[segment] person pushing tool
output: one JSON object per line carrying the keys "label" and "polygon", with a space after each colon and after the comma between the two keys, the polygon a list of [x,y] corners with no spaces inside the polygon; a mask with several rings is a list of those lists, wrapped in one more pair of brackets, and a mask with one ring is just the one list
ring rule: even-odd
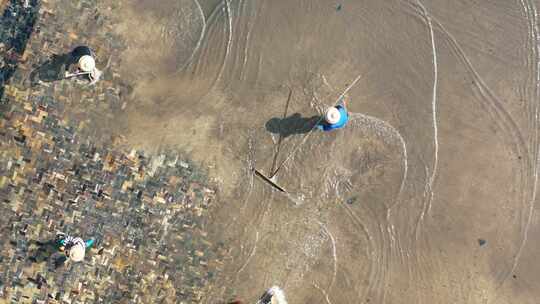
{"label": "person pushing tool", "polygon": [[284,291],[280,288],[277,286],[272,286],[272,287],[265,291],[265,292],[260,298],[257,303],[258,304],[287,304]]}
{"label": "person pushing tool", "polygon": [[343,128],[347,124],[349,117],[346,107],[347,102],[344,96],[342,95],[336,105],[328,108],[323,116],[320,117],[319,120],[285,159],[281,163],[276,169],[271,172],[270,176],[266,176],[261,172],[254,168],[254,173],[268,183],[281,192],[287,192],[284,188],[278,185],[273,179],[286,162],[290,159],[308,138],[314,129],[318,129],[324,131],[330,131],[336,129]]}
{"label": "person pushing tool", "polygon": [[348,91],[361,79],[361,75],[358,75],[355,79],[336,100],[335,106],[328,108],[326,112],[312,128],[300,141],[285,158],[277,167],[276,169],[271,171],[268,177],[254,167],[252,169],[255,175],[259,176],[263,180],[268,183],[281,192],[287,193],[287,191],[276,183],[274,178],[280,169],[284,166],[287,161],[289,161],[306,141],[313,132],[313,130],[318,129],[324,131],[330,131],[334,129],[342,128],[347,124],[349,117],[347,110],[347,101],[345,97]]}
{"label": "person pushing tool", "polygon": [[58,233],[56,237],[56,242],[59,251],[64,253],[70,259],[75,262],[81,262],[84,258],[86,249],[90,247],[94,244],[94,239],[90,239],[86,241],[79,237],[73,237],[62,233]]}
{"label": "person pushing tool", "polygon": [[73,73],[65,72],[65,78],[68,78],[82,76],[86,77],[90,82],[90,84],[94,84],[101,78],[102,72],[98,69],[97,69],[94,57],[95,56],[91,49],[87,46],[77,46],[70,54],[70,61],[77,64],[77,70]]}
{"label": "person pushing tool", "polygon": [[323,118],[317,125],[317,129],[324,131],[330,131],[334,129],[338,129],[344,127],[347,123],[349,118],[348,113],[346,107],[346,100],[344,96],[337,105],[329,108],[326,111]]}
{"label": "person pushing tool", "polygon": [[[256,303],[257,304],[287,304],[287,302],[284,291],[281,288],[277,286],[272,286],[272,287],[266,290]],[[240,300],[235,300],[231,302],[226,303],[229,304],[242,304],[246,303]]]}

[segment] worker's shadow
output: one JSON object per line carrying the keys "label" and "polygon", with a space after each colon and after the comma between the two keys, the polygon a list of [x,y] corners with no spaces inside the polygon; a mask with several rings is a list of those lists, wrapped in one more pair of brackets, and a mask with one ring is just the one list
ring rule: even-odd
{"label": "worker's shadow", "polygon": [[321,116],[303,117],[298,112],[287,117],[281,118],[273,118],[267,121],[265,125],[267,131],[274,134],[279,134],[283,138],[296,134],[302,134],[310,132],[319,121]]}
{"label": "worker's shadow", "polygon": [[30,240],[30,246],[35,248],[31,250],[29,254],[28,260],[33,263],[47,263],[50,270],[55,270],[63,265],[67,258],[65,254],[61,253],[58,249],[56,240],[50,240],[43,242]]}
{"label": "worker's shadow", "polygon": [[43,82],[52,82],[64,79],[65,77],[65,73],[68,69],[70,65],[74,63],[73,58],[69,52],[65,54],[59,54],[61,55],[54,54],[46,61],[35,68],[30,74],[30,81],[33,86],[39,84]]}

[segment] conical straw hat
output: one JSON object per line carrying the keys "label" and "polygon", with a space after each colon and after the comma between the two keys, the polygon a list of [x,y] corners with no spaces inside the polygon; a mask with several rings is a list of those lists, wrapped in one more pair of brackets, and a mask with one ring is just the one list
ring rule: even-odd
{"label": "conical straw hat", "polygon": [[83,245],[81,244],[75,244],[69,251],[69,258],[75,262],[79,262],[83,260],[85,255],[85,249]]}
{"label": "conical straw hat", "polygon": [[328,109],[325,114],[325,118],[326,122],[330,124],[334,124],[338,123],[341,117],[340,113],[338,109],[334,107],[332,107]]}
{"label": "conical straw hat", "polygon": [[80,69],[85,72],[92,72],[95,68],[95,59],[88,55],[84,55],[79,59],[78,64]]}

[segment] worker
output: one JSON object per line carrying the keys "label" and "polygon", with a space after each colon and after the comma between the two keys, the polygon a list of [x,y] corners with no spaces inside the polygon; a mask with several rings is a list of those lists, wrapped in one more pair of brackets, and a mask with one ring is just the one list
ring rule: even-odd
{"label": "worker", "polygon": [[[287,302],[283,290],[277,286],[274,286],[266,290],[256,303],[257,304],[287,304]],[[229,304],[242,304],[245,303],[241,300],[237,299],[226,303]]]}
{"label": "worker", "polygon": [[62,233],[58,233],[56,237],[56,243],[59,251],[64,253],[66,257],[75,262],[82,262],[85,256],[86,249],[90,248],[94,243],[94,239],[90,239],[86,241],[79,237],[73,237]]}
{"label": "worker", "polygon": [[265,292],[259,299],[257,303],[258,304],[287,304],[286,298],[283,290],[277,286],[274,286],[265,291]]}
{"label": "worker", "polygon": [[77,46],[70,54],[70,63],[76,64],[77,68],[75,72],[71,74],[68,70],[65,74],[65,78],[74,77],[85,77],[91,84],[95,84],[100,78],[103,73],[96,67],[95,56],[92,50],[87,46]]}
{"label": "worker", "polygon": [[346,101],[343,97],[338,105],[328,108],[320,121],[317,125],[317,128],[324,131],[328,131],[341,128],[345,126],[349,119],[348,114],[346,107]]}

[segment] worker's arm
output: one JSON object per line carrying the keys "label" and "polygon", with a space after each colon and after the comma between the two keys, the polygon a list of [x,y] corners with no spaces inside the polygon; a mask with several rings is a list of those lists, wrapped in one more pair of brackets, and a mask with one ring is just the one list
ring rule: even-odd
{"label": "worker's arm", "polygon": [[342,101],[340,101],[344,108],[347,109],[347,99],[345,96],[340,100]]}
{"label": "worker's arm", "polygon": [[95,84],[101,77],[103,73],[103,72],[99,70],[96,68],[94,71],[88,74],[90,81],[90,85]]}

